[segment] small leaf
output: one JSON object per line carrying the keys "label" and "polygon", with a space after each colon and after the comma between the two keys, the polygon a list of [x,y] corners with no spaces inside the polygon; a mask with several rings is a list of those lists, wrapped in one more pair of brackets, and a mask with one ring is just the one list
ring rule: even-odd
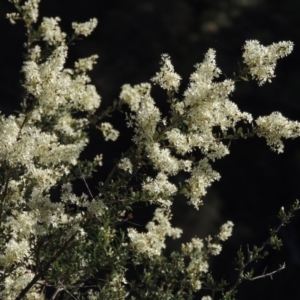
{"label": "small leaf", "polygon": [[243,76],[240,76],[241,79],[245,81],[249,81],[249,79]]}

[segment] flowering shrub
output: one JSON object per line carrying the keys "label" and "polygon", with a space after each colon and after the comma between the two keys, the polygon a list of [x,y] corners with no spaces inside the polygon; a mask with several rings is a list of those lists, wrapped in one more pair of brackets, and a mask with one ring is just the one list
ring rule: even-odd
{"label": "flowering shrub", "polygon": [[[98,23],[94,18],[84,23],[72,23],[73,35],[69,37],[59,26],[60,17],[45,18],[38,24],[38,0],[29,0],[22,4],[20,0],[11,0],[17,11],[7,15],[11,22],[22,20],[27,30],[26,56],[22,69],[26,96],[21,106],[23,112],[7,117],[0,115],[0,166],[1,170],[0,215],[0,294],[2,299],[40,299],[51,293],[51,300],[61,296],[67,299],[190,299],[205,286],[208,291],[202,299],[211,299],[217,294],[225,299],[233,299],[239,284],[244,280],[256,278],[245,268],[253,261],[263,258],[262,251],[268,243],[277,249],[281,244],[276,234],[281,227],[287,223],[299,207],[297,201],[289,212],[280,211],[281,226],[271,231],[267,241],[260,247],[249,248],[247,260],[241,251],[238,257],[239,270],[236,284],[216,283],[209,271],[209,257],[221,254],[222,244],[232,235],[233,223],[229,221],[222,225],[219,234],[202,239],[196,237],[182,246],[180,251],[165,255],[166,237],[180,238],[182,229],[172,227],[171,220],[172,199],[179,193],[184,195],[189,203],[198,210],[209,186],[222,176],[212,168],[212,162],[229,154],[229,147],[231,139],[246,138],[256,135],[265,138],[272,151],[280,152],[284,150],[283,138],[295,138],[300,136],[299,122],[288,120],[278,112],[252,120],[251,113],[243,112],[230,99],[236,80],[245,79],[249,74],[261,85],[272,80],[277,60],[291,53],[293,48],[293,42],[282,42],[265,47],[254,41],[246,41],[243,57],[247,68],[234,79],[216,80],[222,72],[216,65],[215,51],[209,48],[202,63],[196,65],[188,86],[182,96],[178,94],[181,78],[175,71],[168,54],[162,54],[161,70],[148,83],[132,86],[128,84],[123,85],[119,99],[112,107],[104,111],[100,109],[101,99],[87,74],[96,62],[97,55],[79,59],[71,70],[64,67],[69,45],[79,37],[89,36]],[[127,125],[134,130],[132,146],[119,159],[104,182],[99,182],[99,193],[93,196],[87,184],[88,194],[76,195],[73,191],[74,180],[89,178],[102,163],[102,153],[89,162],[80,161],[79,156],[89,141],[89,127],[95,127],[101,131],[105,140],[116,140],[120,133],[103,118],[117,109],[121,109],[126,104],[131,111],[126,117]],[[132,205],[142,201],[156,206],[153,218],[142,232],[133,226],[124,231],[120,225],[130,220]],[[151,95],[152,84],[156,84],[166,91],[170,108],[170,117],[164,118]],[[188,176],[184,182],[174,183],[173,176],[183,172]],[[128,270],[138,270],[134,280],[128,276]],[[61,192],[59,200],[53,198],[52,192],[57,190]],[[259,277],[270,276],[284,267]],[[196,159],[195,151],[201,152],[201,159]]]}

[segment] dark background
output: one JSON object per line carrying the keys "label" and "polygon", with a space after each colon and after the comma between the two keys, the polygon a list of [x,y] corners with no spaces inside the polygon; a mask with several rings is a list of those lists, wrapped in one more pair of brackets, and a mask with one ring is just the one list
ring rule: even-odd
{"label": "dark background", "polygon": [[[242,62],[242,50],[245,40],[256,39],[265,45],[284,40],[291,40],[296,44],[292,55],[279,61],[273,81],[258,88],[257,82],[238,82],[231,99],[237,103],[241,110],[252,113],[255,118],[260,115],[267,115],[274,111],[279,111],[292,120],[300,120],[300,100],[298,96],[300,77],[299,65],[300,25],[300,1],[242,0],[114,0],[108,1],[84,0],[42,0],[40,16],[61,17],[63,30],[71,33],[71,21],[83,22],[93,17],[98,18],[99,24],[93,35],[77,43],[69,49],[69,60],[97,53],[100,58],[91,76],[102,98],[102,109],[119,96],[121,86],[126,83],[135,84],[148,81],[158,70],[161,53],[170,53],[175,70],[183,77],[182,90],[186,88],[189,76],[193,72],[195,64],[202,61],[207,48],[217,49],[217,66],[229,78]],[[231,154],[213,165],[221,175],[221,180],[213,184],[204,200],[205,205],[196,211],[181,199],[175,199],[173,224],[184,229],[185,234],[181,241],[186,241],[195,236],[203,237],[217,233],[220,226],[227,220],[232,220],[235,225],[233,235],[225,244],[222,254],[210,262],[214,275],[231,281],[235,279],[233,262],[240,245],[259,245],[268,237],[268,227],[278,225],[277,213],[282,206],[288,208],[300,195],[300,140],[287,141],[284,154],[278,155],[270,150],[263,139],[254,138],[246,140],[238,140],[231,145]],[[267,266],[267,272],[278,268],[281,263],[286,262],[287,268],[272,278],[242,284],[236,299],[300,299],[300,212],[291,223],[280,232],[285,247],[279,252],[272,252],[268,258],[255,266],[258,276]],[[18,109],[23,93],[19,83],[24,39],[24,29],[21,24],[12,26],[5,18],[5,13],[13,11],[13,5],[4,0],[0,0],[0,110],[7,115]],[[113,159],[119,157],[121,152],[126,150],[131,143],[130,133],[125,130],[124,116],[118,112],[113,120],[115,125],[123,134],[117,143],[104,143],[101,134],[93,132],[91,145],[85,152],[86,157],[99,152],[104,153],[104,166],[99,175],[100,180],[112,166]],[[166,95],[155,88],[153,93],[161,108],[165,110]],[[132,221],[145,225],[149,218],[146,211],[140,210]],[[170,247],[179,247],[175,242]]]}

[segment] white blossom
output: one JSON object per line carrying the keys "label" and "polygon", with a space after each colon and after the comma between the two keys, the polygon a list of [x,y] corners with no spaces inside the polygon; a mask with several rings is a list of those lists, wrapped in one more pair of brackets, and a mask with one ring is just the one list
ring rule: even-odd
{"label": "white blossom", "polygon": [[143,190],[148,192],[151,197],[152,195],[153,199],[148,201],[155,203],[159,203],[163,206],[169,207],[171,204],[169,197],[173,195],[177,192],[177,190],[176,186],[168,181],[168,178],[166,174],[162,173],[158,173],[155,179],[148,177],[146,179],[142,184],[142,188]]}
{"label": "white blossom", "polygon": [[140,105],[141,102],[144,97],[144,96],[148,96],[150,95],[151,85],[147,83],[141,83],[143,84],[136,85],[132,87],[128,84],[126,84],[122,86],[122,90],[120,94],[120,99],[124,101],[130,108],[131,110],[135,112],[139,109]]}
{"label": "white blossom", "polygon": [[71,77],[72,73],[68,70],[63,68],[66,60],[67,52],[67,46],[59,46],[45,62],[39,65],[34,61],[28,61],[24,63],[23,70],[26,80],[24,85],[28,92],[34,95],[39,102],[39,107],[37,108],[40,114],[45,114],[52,115],[57,114],[57,111],[63,107],[67,107],[71,102],[75,109],[86,111],[93,111],[99,107],[100,103],[100,97],[97,92],[95,86],[88,84],[90,79],[87,75],[83,74],[76,76],[75,78]]}
{"label": "white blossom", "polygon": [[188,191],[187,195],[190,199],[190,203],[193,204],[197,210],[202,203],[201,198],[207,193],[207,189],[213,181],[221,179],[219,173],[213,170],[211,166],[208,162],[208,159],[204,158],[204,159],[200,161],[198,165],[193,168],[191,172],[191,177],[186,181],[188,186]]}
{"label": "white blossom", "polygon": [[28,24],[35,23],[36,23],[39,15],[39,6],[40,0],[27,0],[20,8],[22,15]]}
{"label": "white blossom", "polygon": [[9,19],[10,23],[12,24],[16,24],[16,20],[19,20],[21,17],[19,13],[12,12],[14,13],[8,13],[6,14],[6,18]]}
{"label": "white blossom", "polygon": [[[171,178],[183,171],[189,173],[184,192],[191,204],[198,209],[211,184],[220,178],[219,173],[213,170],[211,162],[229,154],[229,147],[213,134],[217,128],[224,132],[235,127],[238,122],[251,123],[253,117],[248,113],[240,111],[237,105],[229,99],[235,88],[233,79],[217,80],[222,71],[217,67],[215,50],[209,49],[205,55],[203,62],[196,65],[182,99],[175,99],[171,104],[172,119],[166,114],[162,114],[151,95],[151,84],[147,83],[132,86],[124,84],[120,94],[120,104],[127,104],[131,112],[127,115],[128,124],[135,129],[133,139],[136,158],[123,157],[116,167],[130,174],[137,172],[135,187],[129,189],[125,180],[121,181],[117,176],[110,178],[115,169],[110,174],[102,192],[102,184],[98,195],[76,194],[73,190],[72,177],[80,155],[88,142],[87,129],[102,100],[86,72],[92,70],[98,56],[94,55],[77,60],[72,70],[65,67],[67,56],[66,35],[59,26],[60,18],[44,18],[37,28],[36,36],[30,36],[33,23],[37,22],[39,0],[28,0],[22,5],[16,0],[11,0],[20,12],[7,15],[11,22],[23,18],[30,38],[34,38],[34,46],[30,46],[22,70],[24,74],[24,87],[27,95],[24,112],[8,117],[0,114],[0,166],[3,173],[0,189],[2,199],[1,208],[1,221],[3,232],[0,257],[1,273],[3,279],[0,298],[11,300],[15,298],[28,284],[39,270],[36,259],[41,259],[40,266],[47,262],[47,238],[60,236],[52,243],[60,248],[65,239],[75,237],[77,245],[71,249],[75,251],[91,245],[89,233],[95,229],[103,250],[99,255],[106,255],[113,266],[105,284],[111,295],[122,299],[128,297],[125,265],[120,265],[129,259],[127,249],[134,250],[134,261],[140,263],[145,258],[159,260],[166,246],[166,237],[180,238],[182,230],[171,226],[171,213],[172,199],[178,191]],[[210,255],[218,255],[222,249],[221,241],[225,241],[232,235],[233,223],[229,221],[221,226],[219,234],[213,239],[209,235],[205,240],[195,237],[190,242],[182,244],[179,261],[182,265],[180,271],[189,283],[193,293],[202,288],[202,278],[209,269],[208,259]],[[277,60],[292,52],[293,42],[282,42],[265,47],[257,41],[247,41],[244,47],[244,60],[252,77],[258,80],[260,85],[273,78]],[[291,121],[274,111],[270,116],[258,117],[252,132],[265,139],[272,150],[283,152],[282,138],[295,138],[300,136],[300,127],[298,121]],[[139,232],[133,228],[128,228],[129,241],[123,242],[116,226],[125,221],[131,223],[128,211],[135,200],[158,206],[151,221],[146,225],[146,232]],[[168,54],[162,54],[162,67],[150,81],[168,91],[169,96],[179,89],[181,78],[175,71]],[[95,18],[83,23],[71,23],[75,34],[71,37],[88,36],[99,22]],[[101,130],[105,140],[116,140],[120,134],[111,123],[104,122],[96,127]],[[80,266],[87,270],[91,263],[90,250],[82,258],[78,252]],[[28,299],[40,299],[40,281],[27,294]],[[89,174],[89,166],[102,165],[102,154],[97,154],[85,171]],[[42,40],[53,50],[49,57],[45,56]],[[151,177],[142,171],[150,166],[158,175]],[[61,186],[61,193],[58,202],[51,192]],[[94,299],[102,295],[90,291],[87,298]],[[196,150],[200,153],[200,162],[191,154]],[[37,244],[43,246],[42,253],[35,254]],[[211,296],[204,296],[201,300],[210,300]],[[26,105],[28,100],[32,101],[32,107]],[[117,247],[120,238],[122,251]],[[125,199],[118,203],[115,199]]]}
{"label": "white blossom", "polygon": [[101,166],[103,165],[103,155],[101,154],[99,154],[95,156],[94,161],[95,163],[96,161],[98,165]]}
{"label": "white blossom", "polygon": [[65,43],[66,33],[62,32],[60,27],[58,23],[61,19],[58,17],[52,18],[48,18],[44,17],[42,22],[40,26],[40,30],[43,37],[43,40],[47,42],[49,45],[53,45],[58,46]]}
{"label": "white blossom", "polygon": [[22,262],[25,256],[28,256],[30,250],[29,245],[29,243],[26,238],[19,241],[17,241],[13,238],[12,238],[6,243],[5,247],[4,254],[0,254],[0,265],[4,267],[9,267],[14,264],[17,263]]}
{"label": "white blossom", "polygon": [[147,145],[149,142],[153,142],[153,137],[156,131],[156,127],[161,118],[161,114],[159,110],[155,105],[154,101],[150,95],[145,95],[142,100],[139,110],[137,111],[135,115],[132,115],[132,119],[135,123],[136,128],[135,129],[135,135],[132,140],[138,145],[143,144]]}
{"label": "white blossom", "polygon": [[[31,271],[29,269],[22,267],[24,266],[19,266],[21,267],[18,267],[5,278],[4,287],[4,291],[3,289],[0,293],[0,297],[3,299],[8,300],[15,300],[16,298],[19,294],[28,284],[33,278],[35,274]],[[37,286],[36,285],[26,294],[26,299],[35,300],[39,300],[41,296],[41,294]]]}
{"label": "white blossom", "polygon": [[200,282],[196,285],[194,282],[196,278],[199,278],[199,275],[208,272],[208,267],[209,267],[206,256],[205,251],[203,240],[202,240],[198,238],[192,238],[191,242],[185,243],[187,244],[182,244],[182,250],[181,250],[183,255],[189,257],[190,261],[188,265],[185,270],[186,275],[189,280],[194,287],[194,291],[201,289],[201,282]]}
{"label": "white blossom", "polygon": [[289,41],[285,41],[273,44],[269,46],[264,46],[260,44],[258,40],[249,40],[245,42],[244,49],[243,58],[249,69],[249,72],[255,80],[256,79],[259,83],[259,85],[263,85],[266,81],[271,82],[271,78],[275,77],[274,72],[276,65],[278,59],[284,57],[288,55],[292,52],[293,48],[293,42]]}
{"label": "white blossom", "polygon": [[182,232],[182,230],[178,228],[172,228],[170,222],[171,215],[168,211],[161,209],[156,209],[153,220],[148,223],[146,227],[148,231],[147,233],[138,233],[135,229],[131,228],[128,229],[128,235],[131,241],[131,245],[136,251],[147,254],[149,258],[160,255],[163,249],[166,247],[165,242],[165,238],[168,236],[175,238],[179,238]]}
{"label": "white blossom", "polygon": [[80,59],[76,62],[75,63],[75,68],[77,71],[84,72],[92,70],[94,65],[96,64],[96,60],[98,59],[98,55],[92,55],[92,56],[85,58]]}
{"label": "white blossom", "polygon": [[131,162],[129,158],[125,158],[121,159],[121,160],[118,165],[119,168],[130,173],[130,174],[132,173],[132,169],[133,167]]}
{"label": "white blossom", "polygon": [[172,175],[176,175],[180,170],[190,171],[192,162],[187,160],[183,161],[178,159],[174,156],[172,156],[169,149],[163,148],[157,143],[152,143],[154,144],[150,144],[147,148],[148,156],[151,160],[154,166],[154,168],[162,172],[167,173]]}
{"label": "white blossom", "polygon": [[119,135],[119,131],[115,130],[110,123],[106,122],[102,122],[99,128],[102,132],[106,141],[109,140],[115,141],[118,137]]}
{"label": "white blossom", "polygon": [[36,45],[28,51],[30,51],[29,55],[30,59],[31,60],[36,62],[40,59],[41,53],[41,47],[37,45]]}
{"label": "white blossom", "polygon": [[181,78],[176,72],[175,74],[174,68],[171,62],[170,56],[166,54],[162,54],[161,58],[162,60],[161,62],[162,66],[159,72],[151,79],[152,82],[159,85],[160,87],[169,91],[177,91],[179,87]]}
{"label": "white blossom", "polygon": [[72,28],[73,28],[76,35],[78,35],[89,36],[96,27],[98,23],[98,20],[95,18],[93,18],[88,21],[83,23],[72,22]]}
{"label": "white blossom", "polygon": [[213,244],[209,244],[208,247],[208,249],[212,255],[219,255],[222,249],[222,246],[219,244],[211,243]]}
{"label": "white blossom", "polygon": [[92,201],[90,201],[86,204],[88,212],[93,215],[94,215],[99,218],[101,218],[104,214],[106,210],[106,206],[104,204],[102,200],[98,199],[92,199]]}
{"label": "white blossom", "polygon": [[234,225],[231,221],[227,221],[226,223],[221,226],[221,229],[219,234],[218,237],[221,241],[226,241],[232,234],[233,225]]}
{"label": "white blossom", "polygon": [[[219,127],[223,130],[234,127],[238,121],[251,122],[253,117],[250,114],[241,112],[235,104],[229,100],[229,95],[234,91],[234,82],[228,79],[218,82],[212,81],[221,74],[220,69],[216,67],[215,52],[213,49],[209,49],[202,63],[196,65],[196,71],[191,75],[189,87],[184,93],[184,101],[176,103],[175,108],[180,115],[186,114],[188,116],[183,120],[188,128],[188,134],[182,135],[178,130],[166,134],[179,153],[189,152],[195,147],[199,148],[211,160],[219,159],[229,153],[227,146],[217,141],[213,135],[213,127]],[[177,146],[174,136],[180,137]]]}
{"label": "white blossom", "polygon": [[265,138],[267,143],[271,148],[273,150],[279,153],[283,153],[284,145],[281,138],[291,138],[293,139],[300,136],[300,123],[297,121],[292,121],[286,118],[279,112],[273,112],[271,115],[267,116],[260,117],[255,121],[258,127],[257,136]]}

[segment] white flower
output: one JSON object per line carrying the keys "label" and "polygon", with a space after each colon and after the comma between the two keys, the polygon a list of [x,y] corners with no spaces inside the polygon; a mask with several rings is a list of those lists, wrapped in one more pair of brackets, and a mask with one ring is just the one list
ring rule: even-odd
{"label": "white flower", "polygon": [[135,122],[135,135],[132,140],[138,145],[143,144],[147,145],[149,142],[153,142],[153,137],[156,131],[156,127],[161,118],[161,114],[159,110],[155,105],[154,101],[150,95],[145,95],[141,102],[140,108],[132,118]]}
{"label": "white flower", "polygon": [[226,241],[232,234],[233,225],[235,225],[230,221],[227,222],[221,226],[221,230],[218,236],[218,238],[222,241]]}
{"label": "white flower", "polygon": [[[202,240],[198,238],[192,238],[191,242],[184,244],[182,244],[182,254],[185,256],[189,257],[190,262],[185,271],[185,272],[191,283],[195,286],[194,288],[196,288],[195,283],[193,284],[195,280],[195,276],[199,276],[202,273],[207,273],[208,271],[208,265],[207,258],[205,254],[204,244]],[[201,289],[201,284],[200,287]]]}
{"label": "white flower", "polygon": [[208,244],[208,248],[211,254],[217,256],[215,255],[219,255],[222,249],[222,246],[219,244]]}
{"label": "white flower", "polygon": [[249,68],[249,72],[253,78],[258,80],[260,86],[267,81],[271,82],[271,78],[275,77],[274,72],[276,65],[278,59],[284,57],[288,55],[292,52],[293,48],[293,42],[289,41],[284,41],[267,46],[260,45],[259,41],[255,40],[247,40],[243,48],[244,48],[243,58],[245,62]]}
{"label": "white flower", "polygon": [[[209,49],[202,63],[196,65],[196,70],[190,77],[190,82],[189,86],[184,93],[184,102],[176,102],[175,109],[180,115],[186,116],[183,121],[187,127],[187,132],[183,135],[179,130],[167,133],[168,137],[179,153],[189,152],[194,148],[199,148],[203,154],[212,160],[219,159],[229,153],[228,147],[224,144],[217,141],[213,135],[213,128],[219,127],[223,130],[234,127],[238,121],[251,122],[253,117],[250,114],[241,112],[235,104],[229,100],[229,95],[234,91],[234,83],[231,79],[217,82],[212,81],[222,73],[216,66],[215,53],[214,49]],[[177,144],[175,140],[177,135],[179,139]]]}
{"label": "white flower", "polygon": [[128,171],[131,175],[132,171],[132,167],[133,167],[131,162],[130,159],[127,158],[123,158],[123,160],[122,158],[118,165],[119,168],[125,171]]}
{"label": "white flower", "polygon": [[84,72],[88,71],[93,69],[93,65],[96,64],[96,60],[98,59],[98,55],[92,55],[92,56],[85,58],[80,59],[76,62],[75,63],[75,68],[77,71]]}
{"label": "white flower", "polygon": [[43,40],[47,42],[49,45],[53,45],[57,46],[62,44],[65,43],[66,33],[62,32],[60,27],[59,27],[58,23],[61,19],[58,17],[52,18],[48,18],[44,17],[40,27],[40,30],[43,36]]}
{"label": "white flower", "polygon": [[166,135],[169,141],[175,148],[177,153],[184,155],[186,153],[191,151],[191,147],[189,142],[188,139],[188,135],[182,133],[179,128],[174,128],[169,131],[166,132]]}
{"label": "white flower", "polygon": [[271,148],[273,150],[279,153],[283,153],[284,145],[281,139],[284,138],[295,138],[300,136],[300,123],[297,121],[292,121],[286,118],[279,112],[274,112],[268,116],[260,117],[255,121],[258,127],[257,136],[266,138],[267,143]]}
{"label": "white flower", "polygon": [[[9,276],[5,278],[4,286],[4,290],[1,291],[0,294],[1,299],[10,300],[15,300],[16,298],[19,294],[30,282],[33,278],[34,277],[34,273],[29,269],[22,267],[24,266],[20,266],[16,268],[9,274]],[[26,299],[38,300],[41,296],[41,292],[40,292],[38,287],[35,285],[26,295]]]}
{"label": "white flower", "polygon": [[97,155],[96,155],[94,159],[94,162],[98,162],[96,163],[100,166],[104,165],[103,164],[103,155],[101,154]]}
{"label": "white flower", "polygon": [[14,13],[8,13],[6,14],[6,18],[9,19],[10,23],[12,24],[16,24],[16,20],[17,20],[21,18],[19,13],[12,12]]}
{"label": "white flower", "polygon": [[220,174],[214,171],[209,163],[207,158],[202,159],[198,165],[193,168],[191,173],[191,177],[186,181],[188,185],[188,191],[187,195],[190,199],[189,203],[193,204],[197,210],[202,203],[201,197],[207,193],[207,189],[213,181],[220,179]]}
{"label": "white flower", "polygon": [[152,143],[154,144],[150,144],[147,148],[148,156],[151,160],[154,165],[154,168],[162,172],[167,173],[172,175],[176,175],[180,170],[184,169],[186,171],[190,171],[192,162],[188,160],[179,160],[175,157],[171,155],[170,150],[165,148],[161,148],[159,144],[157,143]]}
{"label": "white flower", "polygon": [[122,90],[120,94],[120,99],[124,101],[130,108],[132,111],[136,111],[139,109],[140,103],[144,96],[148,96],[150,95],[151,85],[148,83],[141,83],[143,84],[136,85],[132,87],[128,84],[126,84],[122,86]]}
{"label": "white flower", "polygon": [[39,12],[39,7],[40,0],[29,0],[25,2],[23,6],[21,6],[22,15],[24,16],[25,20],[29,23],[36,23],[38,18]]}
{"label": "white flower", "polygon": [[160,70],[151,80],[154,83],[159,85],[160,87],[169,91],[169,90],[173,91],[177,91],[179,87],[181,78],[176,72],[175,74],[174,68],[171,62],[169,55],[163,53],[161,57],[162,61],[161,62],[162,66]]}
{"label": "white flower", "polygon": [[157,256],[161,254],[162,250],[166,247],[165,242],[165,238],[168,236],[175,238],[179,238],[181,236],[182,230],[176,228],[172,228],[170,222],[171,215],[168,211],[161,209],[156,209],[153,221],[149,222],[146,227],[148,231],[147,233],[138,233],[135,229],[131,228],[128,229],[128,235],[131,241],[131,245],[136,251],[147,254],[150,258],[153,256]]}
{"label": "white flower", "polygon": [[82,111],[88,111],[92,112],[96,110],[99,106],[101,101],[101,98],[97,92],[96,88],[94,85],[88,84],[82,87],[84,88],[81,90],[81,94],[79,98],[79,100],[77,104],[77,108]]}
{"label": "white flower", "polygon": [[99,128],[102,132],[106,141],[109,140],[115,141],[118,137],[119,135],[119,131],[115,130],[110,123],[104,122],[102,122]]}
{"label": "white flower", "polygon": [[12,238],[6,243],[4,252],[5,253],[0,255],[0,265],[5,267],[9,267],[14,264],[16,264],[22,261],[23,261],[24,257],[28,255],[29,255],[30,250],[29,243],[26,239],[23,239],[17,242],[14,238]]}
{"label": "white flower", "polygon": [[37,61],[40,59],[41,54],[41,50],[40,46],[37,45],[32,48],[28,50],[31,52],[29,54],[31,60],[36,62]]}
{"label": "white flower", "polygon": [[92,32],[96,27],[98,23],[98,20],[95,18],[93,18],[88,21],[84,23],[80,23],[74,22],[72,23],[72,27],[74,30],[76,35],[80,35],[87,36],[91,34]]}
{"label": "white flower", "polygon": [[166,174],[162,173],[158,173],[155,179],[148,177],[147,177],[145,182],[143,182],[142,187],[143,190],[148,192],[153,198],[154,199],[150,199],[150,202],[159,203],[163,206],[170,206],[171,204],[169,198],[177,192],[177,187],[173,184],[168,181],[168,178]]}

